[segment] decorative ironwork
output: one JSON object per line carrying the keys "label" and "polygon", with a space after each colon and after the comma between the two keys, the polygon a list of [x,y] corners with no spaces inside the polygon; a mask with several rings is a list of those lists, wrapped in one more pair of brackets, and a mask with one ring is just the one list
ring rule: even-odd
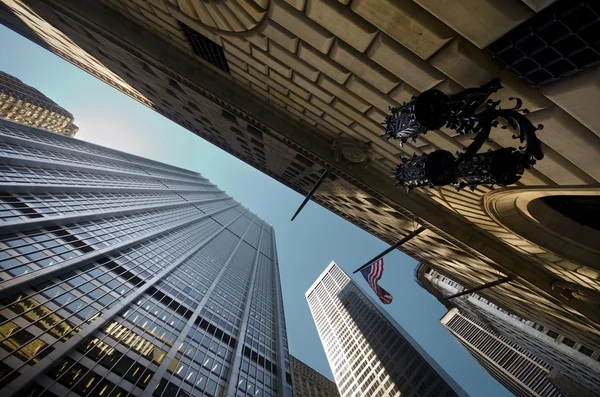
{"label": "decorative ironwork", "polygon": [[[428,90],[399,107],[390,109],[391,113],[383,123],[385,127],[384,138],[400,140],[400,146],[409,139],[416,140],[419,135],[444,126],[455,131],[459,134],[477,134],[473,141],[463,152],[456,155],[444,150],[439,150],[420,156],[415,155],[411,158],[401,158],[401,163],[394,168],[393,175],[397,182],[409,191],[416,187],[453,185],[460,189],[467,187],[474,189],[477,185],[486,184],[503,186],[513,184],[519,180],[525,169],[530,167],[543,158],[541,144],[534,131],[544,128],[542,125],[534,126],[524,115],[529,112],[525,109],[521,109],[522,101],[517,98],[509,98],[517,102],[512,109],[503,109],[499,107],[500,102],[488,99],[491,94],[502,88],[499,79],[495,79],[480,87],[467,89],[450,96],[436,89]],[[518,148],[504,148],[483,153],[477,153],[488,139],[492,129],[498,126],[501,119],[507,124],[500,128],[509,128],[518,132],[513,137],[526,145]]]}

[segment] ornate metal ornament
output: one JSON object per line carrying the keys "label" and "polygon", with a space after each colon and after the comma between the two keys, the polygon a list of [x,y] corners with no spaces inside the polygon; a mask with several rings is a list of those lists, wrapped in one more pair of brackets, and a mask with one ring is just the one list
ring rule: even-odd
{"label": "ornate metal ornament", "polygon": [[[517,98],[509,98],[516,101],[516,105],[510,109],[499,108],[500,101],[493,101],[487,98],[502,87],[499,79],[495,79],[479,88],[471,88],[449,96],[436,89],[428,90],[399,107],[390,109],[391,113],[383,123],[385,127],[384,137],[399,140],[401,145],[410,139],[414,141],[421,135],[444,126],[455,131],[459,134],[477,134],[472,143],[461,153],[453,154],[444,150],[439,150],[420,156],[415,155],[411,158],[403,158],[393,171],[393,175],[397,182],[409,191],[416,187],[453,185],[460,189],[467,187],[474,189],[477,185],[486,184],[503,186],[513,184],[519,180],[525,169],[530,167],[543,158],[541,144],[535,133],[542,125],[535,126],[523,115],[529,112],[525,109],[521,109],[522,101]],[[498,126],[500,120],[505,120],[506,124],[503,129],[510,128],[518,132],[513,137],[526,145],[518,148],[504,148],[483,153],[477,153],[488,139],[492,129]]]}

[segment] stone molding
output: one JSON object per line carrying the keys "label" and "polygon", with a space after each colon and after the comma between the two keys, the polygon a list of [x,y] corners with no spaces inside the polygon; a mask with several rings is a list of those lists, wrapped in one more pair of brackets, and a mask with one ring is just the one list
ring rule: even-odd
{"label": "stone molding", "polygon": [[494,220],[511,231],[536,245],[565,258],[577,264],[600,270],[600,250],[596,244],[600,239],[600,232],[591,228],[576,222],[559,213],[538,199],[549,196],[566,195],[600,195],[600,187],[581,187],[524,188],[516,189],[507,189],[489,192],[484,198],[484,203],[486,211]]}

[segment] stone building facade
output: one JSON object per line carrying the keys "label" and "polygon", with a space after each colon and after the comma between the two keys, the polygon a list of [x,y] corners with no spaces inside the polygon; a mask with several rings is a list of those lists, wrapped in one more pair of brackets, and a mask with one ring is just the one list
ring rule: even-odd
{"label": "stone building facade", "polygon": [[[568,395],[581,396],[595,396],[600,394],[600,351],[575,341],[562,334],[559,329],[549,328],[505,310],[476,293],[473,293],[442,302],[450,310],[440,321],[487,371],[516,395],[558,395],[565,391]],[[439,299],[464,291],[464,287],[426,265],[420,264],[416,269],[417,281],[425,289]]]}
{"label": "stone building facade", "polygon": [[[428,229],[401,249],[408,254],[451,275],[465,287],[492,281],[500,274],[515,276],[515,281],[488,292],[493,300],[525,318],[559,329],[580,343],[600,348],[599,273],[598,226],[573,208],[597,209],[600,175],[600,121],[597,110],[597,1],[507,0],[460,0],[454,8],[439,0],[367,0],[341,1],[309,0],[251,0],[240,2],[176,0],[1,0],[0,22],[304,195],[326,167],[332,172],[313,200],[391,245],[420,223]],[[509,97],[521,97],[533,123],[545,125],[539,135],[547,155],[514,186],[507,188],[481,186],[474,190],[457,192],[451,187],[425,189],[408,194],[395,187],[389,173],[400,155],[428,153],[438,148],[458,152],[469,143],[470,136],[458,136],[449,130],[432,131],[403,147],[380,138],[382,120],[389,105],[397,105],[422,91],[435,87],[449,93],[485,83],[499,76],[505,88],[492,97],[511,107]],[[497,129],[484,149],[518,145],[507,131]]]}
{"label": "stone building facade", "polygon": [[303,362],[290,355],[290,365],[293,384],[293,393],[294,397],[340,397],[335,383]]}
{"label": "stone building facade", "polygon": [[549,377],[551,369],[550,365],[509,340],[495,333],[480,323],[455,308],[449,311],[441,320],[442,324],[483,368],[500,383],[516,396],[521,397],[529,397],[548,396],[557,397],[566,395],[552,383]]}
{"label": "stone building facade", "polygon": [[73,115],[60,106],[36,89],[24,83],[15,77],[0,71],[0,117],[21,123],[30,125],[50,131],[59,133],[69,136],[74,136],[79,129],[73,122]]}

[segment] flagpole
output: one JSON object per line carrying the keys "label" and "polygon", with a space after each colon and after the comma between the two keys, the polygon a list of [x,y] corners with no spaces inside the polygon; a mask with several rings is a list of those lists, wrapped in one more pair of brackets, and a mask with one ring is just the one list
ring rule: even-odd
{"label": "flagpole", "polygon": [[362,270],[370,265],[377,260],[388,254],[390,252],[399,247],[413,238],[418,235],[426,229],[423,225],[416,230],[410,233],[402,239],[395,244],[384,251],[370,260],[352,273],[354,274]]}
{"label": "flagpole", "polygon": [[291,219],[292,222],[300,212],[311,198],[322,183],[329,174],[329,170],[325,169],[319,180],[316,183],[312,189],[305,198],[304,200]]}
{"label": "flagpole", "polygon": [[455,298],[472,293],[478,291],[495,286],[511,281],[513,278],[509,276],[502,278],[493,282],[487,283],[475,288],[469,289],[463,291],[449,296],[439,300],[441,302],[443,302]]}

